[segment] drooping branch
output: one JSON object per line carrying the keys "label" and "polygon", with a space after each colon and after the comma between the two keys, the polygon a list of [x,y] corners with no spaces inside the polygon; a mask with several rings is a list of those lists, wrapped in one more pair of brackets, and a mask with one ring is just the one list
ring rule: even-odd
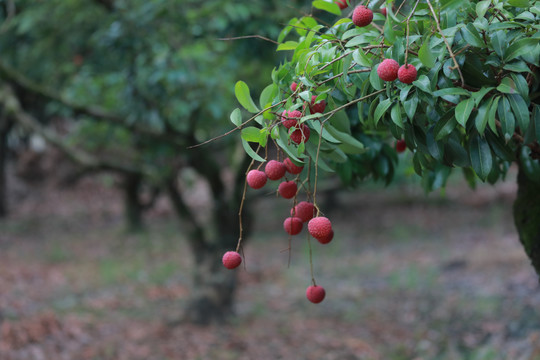
{"label": "drooping branch", "polygon": [[98,158],[80,149],[66,143],[59,135],[40,124],[38,120],[23,110],[20,103],[13,90],[10,85],[5,84],[0,85],[0,104],[4,107],[5,114],[24,127],[42,136],[45,140],[59,149],[74,162],[85,168],[95,170],[112,170],[127,173],[143,173],[149,176],[153,175],[142,167],[122,161],[115,161],[111,158],[103,159]]}
{"label": "drooping branch", "polygon": [[25,90],[48,100],[56,101],[71,109],[76,114],[83,114],[97,119],[104,120],[112,124],[121,126],[133,131],[143,136],[148,136],[157,140],[161,140],[185,146],[185,135],[177,132],[170,134],[153,131],[145,126],[137,124],[128,124],[125,120],[124,116],[107,110],[99,106],[79,104],[63,96],[52,89],[37,83],[27,77],[0,59],[0,75],[13,84]]}

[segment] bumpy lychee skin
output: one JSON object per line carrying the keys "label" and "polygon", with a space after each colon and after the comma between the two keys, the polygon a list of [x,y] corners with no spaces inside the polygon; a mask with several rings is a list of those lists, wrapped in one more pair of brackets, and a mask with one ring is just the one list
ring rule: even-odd
{"label": "bumpy lychee skin", "polygon": [[246,179],[249,186],[254,189],[258,189],[263,188],[267,181],[267,176],[264,171],[256,170],[252,170],[248,172],[247,177]]}
{"label": "bumpy lychee skin", "polygon": [[317,304],[323,301],[326,295],[325,290],[322,286],[317,285],[313,286],[314,285],[310,286],[306,289],[306,296],[309,301],[315,304]]}
{"label": "bumpy lychee skin", "polygon": [[289,158],[287,158],[284,160],[284,164],[286,168],[287,172],[288,172],[294,175],[300,174],[303,170],[304,167],[295,165]]}
{"label": "bumpy lychee skin", "polygon": [[318,238],[317,239],[319,243],[323,244],[327,244],[333,240],[334,235],[334,231],[332,229],[331,231],[326,237]]}
{"label": "bumpy lychee skin", "polygon": [[331,223],[329,219],[325,217],[315,217],[308,222],[308,231],[314,238],[318,240],[323,239],[323,240],[328,238],[332,232],[332,227]]}
{"label": "bumpy lychee skin", "polygon": [[377,73],[380,78],[385,81],[392,81],[396,80],[398,76],[399,65],[396,60],[390,59],[384,59],[379,65],[377,69]]}
{"label": "bumpy lychee skin", "polygon": [[278,180],[282,178],[285,174],[286,170],[286,168],[284,164],[278,161],[274,160],[271,160],[266,164],[265,169],[265,173],[267,177],[271,180]]}
{"label": "bumpy lychee skin", "polygon": [[317,97],[316,95],[312,95],[311,103],[309,108],[310,108],[311,115],[312,114],[319,113],[323,113],[326,107],[326,101],[324,100],[318,101],[320,102],[315,103],[315,101]]}
{"label": "bumpy lychee skin", "polygon": [[223,255],[222,260],[224,266],[228,269],[232,269],[236,268],[241,264],[242,260],[242,259],[239,253],[234,251],[228,251]]}
{"label": "bumpy lychee skin", "polygon": [[296,91],[297,87],[298,84],[295,82],[293,82],[290,86],[291,91],[294,92]]}
{"label": "bumpy lychee skin", "polygon": [[368,25],[372,22],[373,18],[373,14],[372,10],[369,9],[364,6],[360,5],[355,8],[353,13],[352,20],[355,25],[359,27],[364,27]]}
{"label": "bumpy lychee skin", "polygon": [[299,218],[304,222],[306,222],[310,220],[314,217],[315,208],[313,204],[309,202],[303,201],[297,204],[292,210],[291,208],[291,216],[294,216]]}
{"label": "bumpy lychee skin", "polygon": [[407,84],[411,84],[412,82],[416,80],[417,75],[417,71],[415,67],[413,65],[407,64],[408,65],[403,65],[399,68],[398,73],[398,79],[402,82]]}
{"label": "bumpy lychee skin", "polygon": [[348,7],[347,0],[336,0],[335,3],[337,3],[337,4],[341,10],[342,10]]}
{"label": "bumpy lychee skin", "polygon": [[297,125],[298,121],[302,116],[301,112],[297,110],[290,111],[286,110],[284,110],[282,114],[281,122],[286,129],[290,129],[292,127]]}
{"label": "bumpy lychee skin", "polygon": [[297,217],[290,217],[286,218],[283,224],[284,229],[288,234],[292,235],[296,235],[300,233],[303,227],[303,223],[301,219]]}
{"label": "bumpy lychee skin", "polygon": [[398,153],[400,153],[404,152],[407,148],[407,146],[405,140],[401,139],[398,139],[395,144],[395,148]]}
{"label": "bumpy lychee skin", "polygon": [[310,136],[310,131],[309,127],[304,124],[301,124],[301,128],[302,129],[298,128],[291,133],[290,137],[293,142],[297,144],[299,144],[303,142],[307,142]]}
{"label": "bumpy lychee skin", "polygon": [[278,191],[281,196],[286,199],[290,199],[294,197],[296,195],[297,191],[297,184],[293,181],[286,181],[279,184]]}

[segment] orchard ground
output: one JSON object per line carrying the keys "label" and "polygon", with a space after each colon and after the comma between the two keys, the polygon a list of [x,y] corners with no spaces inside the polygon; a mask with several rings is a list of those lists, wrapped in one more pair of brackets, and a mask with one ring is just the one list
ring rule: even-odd
{"label": "orchard ground", "polygon": [[[265,194],[254,210],[259,214],[249,243],[245,246],[245,269],[240,266],[236,316],[228,325],[204,327],[169,323],[177,318],[190,290],[192,260],[176,219],[163,198],[147,216],[148,231],[133,236],[122,231],[121,193],[108,185],[110,178],[86,179],[73,188],[59,190],[50,185],[26,189],[28,195],[15,199],[12,216],[0,222],[0,360],[89,359],[163,360],[168,359],[480,359],[540,359],[540,291],[537,278],[518,241],[510,213],[516,185],[510,180],[495,187],[482,186],[474,192],[454,177],[443,197],[439,191],[425,197],[416,181],[406,179],[387,189],[377,185],[366,185],[356,192],[340,192],[331,197],[320,196],[320,205],[332,222],[336,238],[326,246],[312,240],[316,280],[326,289],[326,299],[316,306],[305,299],[305,290],[310,283],[306,229],[293,238],[289,267],[288,237],[281,225],[288,213],[290,201],[272,195],[270,183],[262,190],[250,190],[248,196]],[[203,187],[195,189],[193,198],[204,214],[205,192]]]}

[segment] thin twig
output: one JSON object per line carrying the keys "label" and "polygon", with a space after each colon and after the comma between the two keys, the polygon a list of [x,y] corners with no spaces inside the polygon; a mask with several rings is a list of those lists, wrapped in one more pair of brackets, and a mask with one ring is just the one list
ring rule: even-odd
{"label": "thin twig", "polygon": [[447,48],[457,70],[459,74],[462,86],[465,86],[465,83],[464,78],[456,58],[451,48],[451,47],[442,31],[440,24],[440,23],[433,7],[430,0],[426,0],[437,26],[438,31],[442,38]]}
{"label": "thin twig", "polygon": [[273,43],[277,45],[279,45],[279,43],[278,42],[268,38],[260,35],[249,35],[245,36],[234,37],[224,38],[219,38],[216,40],[227,41],[240,40],[245,39],[256,38]]}

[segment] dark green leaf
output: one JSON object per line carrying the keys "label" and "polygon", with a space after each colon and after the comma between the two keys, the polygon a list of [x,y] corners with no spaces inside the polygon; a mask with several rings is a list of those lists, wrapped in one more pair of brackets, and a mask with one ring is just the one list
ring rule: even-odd
{"label": "dark green leaf", "polygon": [[260,156],[254,151],[246,140],[242,139],[241,140],[242,144],[244,149],[248,155],[256,161],[263,162],[267,161],[266,160]]}
{"label": "dark green leaf", "polygon": [[472,23],[468,23],[467,26],[462,28],[461,31],[463,37],[467,43],[474,47],[484,48],[486,45],[482,39],[476,28]]}
{"label": "dark green leaf", "polygon": [[394,123],[395,124],[399,127],[403,129],[404,128],[403,121],[401,113],[401,108],[398,102],[392,107],[391,112],[391,118]]}
{"label": "dark green leaf", "polygon": [[526,131],[529,125],[529,113],[528,108],[526,103],[523,99],[519,94],[514,94],[512,95],[506,95],[510,103],[513,112],[519,126],[522,131]]}
{"label": "dark green leaf", "polygon": [[498,105],[498,109],[497,113],[501,124],[501,129],[506,141],[510,140],[514,134],[515,128],[515,119],[513,114],[511,108],[509,101],[506,97],[502,97],[502,99]]}
{"label": "dark green leaf", "polygon": [[377,105],[374,115],[374,122],[375,126],[376,126],[378,122],[392,104],[392,101],[389,99],[385,99]]}
{"label": "dark green leaf", "polygon": [[455,116],[457,121],[462,127],[466,127],[467,120],[469,119],[471,113],[474,108],[475,104],[475,102],[473,98],[469,98],[460,102],[456,107],[455,110]]}
{"label": "dark green leaf", "polygon": [[481,180],[485,181],[491,170],[493,163],[492,154],[488,143],[485,138],[477,134],[475,134],[470,137],[469,144],[469,153],[471,162],[473,169],[477,175]]}
{"label": "dark green leaf", "polygon": [[506,62],[530,52],[533,52],[538,45],[540,40],[533,38],[524,38],[519,40],[518,40],[513,43],[508,48],[503,59]]}
{"label": "dark green leaf", "polygon": [[436,60],[436,58],[434,54],[430,48],[430,41],[429,43],[430,37],[428,37],[424,42],[420,48],[418,54],[418,56],[423,65],[428,68],[432,68],[435,64]]}
{"label": "dark green leaf", "polygon": [[251,113],[255,113],[259,112],[259,110],[253,101],[251,97],[248,85],[242,81],[238,81],[235,86],[235,94],[237,99],[242,106]]}

